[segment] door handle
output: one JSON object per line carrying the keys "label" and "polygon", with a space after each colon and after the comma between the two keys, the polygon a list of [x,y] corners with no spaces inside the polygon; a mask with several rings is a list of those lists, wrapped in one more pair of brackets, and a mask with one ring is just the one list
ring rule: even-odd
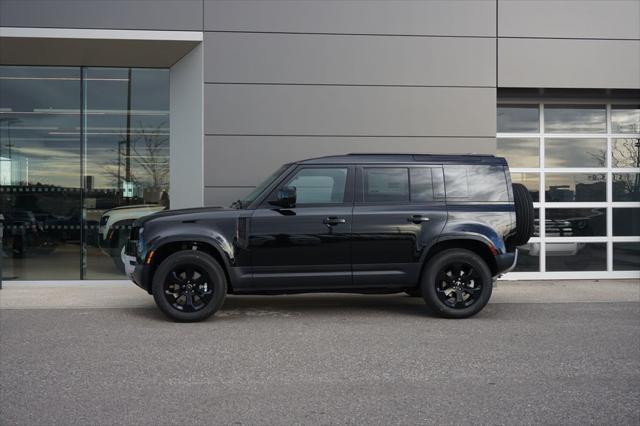
{"label": "door handle", "polygon": [[407,218],[407,221],[415,224],[419,224],[422,223],[427,222],[430,220],[429,217],[424,216],[420,215],[414,215]]}
{"label": "door handle", "polygon": [[344,218],[334,217],[328,217],[323,220],[323,224],[324,224],[329,227],[331,227],[337,225],[346,223],[346,221]]}

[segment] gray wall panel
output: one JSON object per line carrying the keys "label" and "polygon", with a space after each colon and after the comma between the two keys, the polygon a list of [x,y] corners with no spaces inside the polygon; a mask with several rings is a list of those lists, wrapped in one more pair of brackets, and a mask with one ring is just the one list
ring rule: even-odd
{"label": "gray wall panel", "polygon": [[499,87],[588,88],[607,88],[636,89],[640,88],[640,41],[606,40],[570,40],[548,39],[499,39],[498,64]]}
{"label": "gray wall panel", "polygon": [[494,0],[441,0],[419,1],[408,0],[382,1],[349,0],[339,1],[309,0],[305,1],[271,0],[261,0],[243,1],[226,0],[224,1],[205,1],[205,30],[228,31],[292,32],[311,33],[405,34],[418,35],[450,35],[495,36],[496,5]]}
{"label": "gray wall panel", "polygon": [[495,136],[496,122],[496,88],[387,87],[357,86],[317,86],[205,84],[204,112],[205,113],[205,134],[267,135],[412,136]]}
{"label": "gray wall panel", "polygon": [[240,136],[205,136],[204,156],[206,165],[205,170],[205,186],[255,186],[270,173],[284,163],[321,156],[361,152],[437,153],[495,153],[495,138],[393,138],[377,137],[367,138],[349,137],[345,138],[329,137],[280,137]]}
{"label": "gray wall panel", "polygon": [[247,82],[338,84],[425,85],[438,86],[495,86],[495,39],[487,38],[423,37],[328,35],[220,33],[205,33],[205,82]]}
{"label": "gray wall panel", "polygon": [[109,1],[44,0],[0,0],[0,26],[76,28],[105,29],[185,30],[197,30],[202,31],[202,16],[203,0],[173,0],[153,1],[143,0]]}
{"label": "gray wall panel", "polygon": [[589,38],[640,39],[640,0],[557,0],[553,1],[527,0],[499,0],[498,7],[498,28],[499,36],[527,37]]}

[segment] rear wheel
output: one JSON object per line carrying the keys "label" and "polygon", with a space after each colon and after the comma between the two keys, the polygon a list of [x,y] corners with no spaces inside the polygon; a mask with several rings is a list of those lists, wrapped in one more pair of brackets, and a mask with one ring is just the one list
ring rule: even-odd
{"label": "rear wheel", "polygon": [[186,250],[172,254],[162,262],[153,277],[152,290],[153,296],[157,305],[167,316],[176,321],[183,322],[193,322],[205,319],[215,313],[222,305],[226,295],[227,283],[225,274],[221,267],[215,259],[206,253],[192,250]]}
{"label": "rear wheel", "polygon": [[471,316],[479,312],[488,302],[492,292],[492,285],[493,281],[490,269],[482,258],[473,252],[465,249],[449,249],[439,253],[429,260],[422,277],[421,287],[423,297],[427,305],[438,315],[449,318],[463,318]]}

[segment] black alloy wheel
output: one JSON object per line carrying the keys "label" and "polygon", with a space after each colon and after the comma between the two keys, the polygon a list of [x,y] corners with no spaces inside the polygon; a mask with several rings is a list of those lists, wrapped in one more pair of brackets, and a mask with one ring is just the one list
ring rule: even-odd
{"label": "black alloy wheel", "polygon": [[154,274],[152,285],[152,292],[155,302],[162,312],[175,321],[184,322],[191,322],[200,321],[214,314],[223,304],[227,291],[227,280],[225,272],[217,260],[207,253],[195,250],[183,250],[170,255],[161,262]]}
{"label": "black alloy wheel", "polygon": [[436,293],[440,301],[446,305],[454,309],[463,309],[469,307],[479,299],[482,291],[482,278],[470,263],[462,262],[452,262],[441,268],[436,278]]}
{"label": "black alloy wheel", "polygon": [[211,279],[205,271],[195,265],[186,264],[175,267],[166,277],[164,285],[164,294],[167,301],[173,308],[183,312],[194,312],[202,309],[213,299],[213,287],[211,284]]}
{"label": "black alloy wheel", "polygon": [[491,271],[484,259],[473,251],[461,248],[454,248],[445,250],[436,254],[428,261],[422,274],[421,283],[422,295],[427,305],[434,313],[447,318],[464,318],[474,315],[484,308],[491,296],[493,285],[493,279]]}

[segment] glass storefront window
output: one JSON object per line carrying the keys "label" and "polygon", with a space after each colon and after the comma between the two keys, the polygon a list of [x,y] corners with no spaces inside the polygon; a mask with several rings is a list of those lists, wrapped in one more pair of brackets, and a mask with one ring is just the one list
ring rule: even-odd
{"label": "glass storefront window", "polygon": [[546,208],[545,232],[547,237],[565,237],[588,236],[606,236],[606,209],[599,209],[551,208]]}
{"label": "glass storefront window", "polygon": [[620,243],[613,243],[613,271],[636,271],[640,270],[640,242],[622,242]]}
{"label": "glass storefront window", "polygon": [[81,215],[80,137],[79,133],[81,96],[79,68],[31,67],[0,66],[0,158],[1,162],[0,211],[5,217],[5,226],[0,255],[4,256],[2,273],[4,279],[38,280],[80,279]]}
{"label": "glass storefront window", "polygon": [[506,158],[510,168],[517,167],[528,168],[539,167],[539,138],[497,138],[497,155]]}
{"label": "glass storefront window", "polygon": [[623,168],[635,168],[640,167],[640,137],[636,138],[612,139],[612,167]]}
{"label": "glass storefront window", "polygon": [[606,110],[604,106],[581,105],[577,106],[549,105],[545,105],[544,117],[545,123],[545,131],[549,133],[602,133],[606,132]]}
{"label": "glass storefront window", "polygon": [[[4,279],[37,280],[93,278],[124,278],[117,251],[132,220],[155,209],[164,209],[168,203],[168,155],[169,89],[168,70],[152,69],[0,66],[0,211],[5,217],[5,231],[2,243]],[[111,217],[117,217],[117,223],[106,220],[103,214],[106,210],[124,206]]]}
{"label": "glass storefront window", "polygon": [[602,173],[583,173],[579,174],[569,173],[547,173],[545,177],[545,196],[547,202],[591,202],[606,201],[606,174]]}
{"label": "glass storefront window", "polygon": [[623,105],[625,106],[613,105],[611,112],[611,117],[612,133],[640,133],[640,105]]}
{"label": "glass storefront window", "polygon": [[545,166],[549,168],[558,167],[607,167],[607,162],[606,154],[607,152],[607,143],[606,139],[583,138],[545,138]]}
{"label": "glass storefront window", "polygon": [[640,201],[640,172],[636,173],[612,173],[612,179],[613,201],[628,201],[626,202]]}
{"label": "glass storefront window", "polygon": [[613,208],[613,236],[640,236],[640,208]]}
{"label": "glass storefront window", "polygon": [[534,202],[539,202],[540,182],[540,176],[538,173],[534,173],[512,172],[511,177],[513,183],[519,183],[525,186],[529,191],[531,195]]}
{"label": "glass storefront window", "polygon": [[539,110],[538,105],[498,105],[497,112],[497,132],[530,133],[537,133],[539,130]]}
{"label": "glass storefront window", "polygon": [[562,242],[560,243],[546,243],[546,271],[606,271],[606,243],[600,243]]}

